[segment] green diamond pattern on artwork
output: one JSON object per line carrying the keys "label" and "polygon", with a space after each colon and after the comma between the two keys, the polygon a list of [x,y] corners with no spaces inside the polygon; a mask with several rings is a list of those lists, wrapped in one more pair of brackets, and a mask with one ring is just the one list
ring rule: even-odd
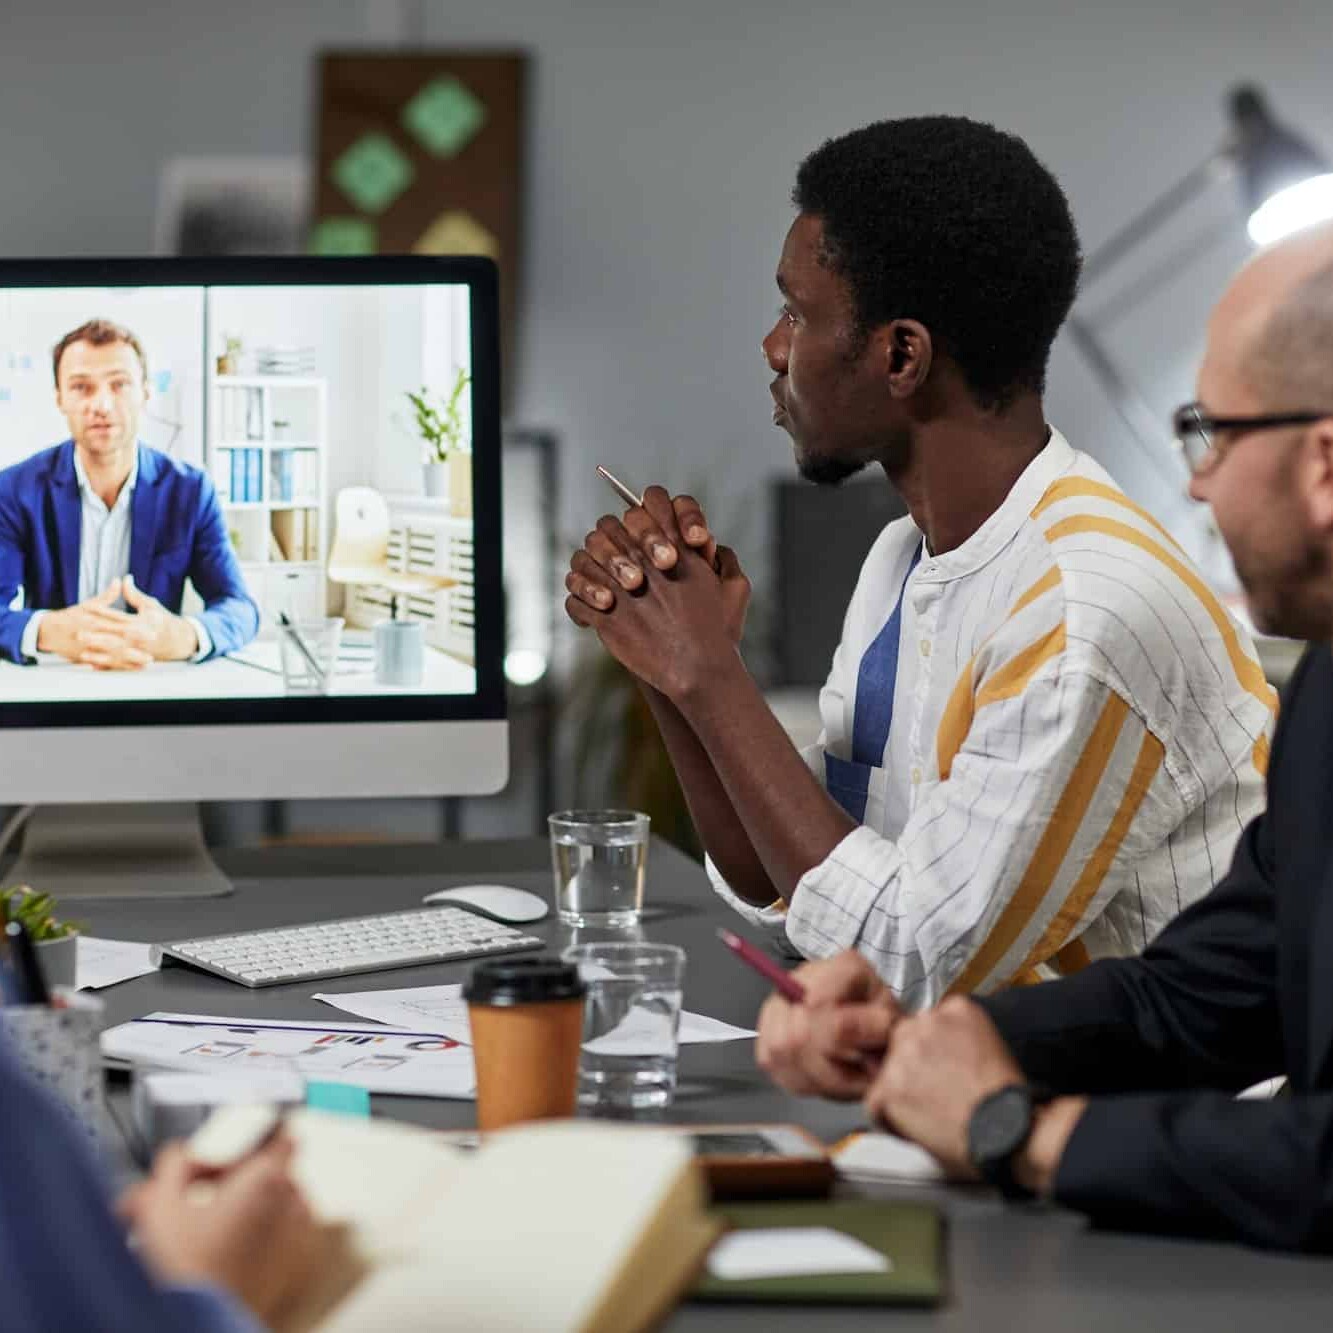
{"label": "green diamond pattern on artwork", "polygon": [[373,223],[365,219],[353,217],[330,217],[318,221],[312,230],[309,245],[310,252],[318,255],[341,256],[372,254],[376,252],[376,229]]}
{"label": "green diamond pattern on artwork", "polygon": [[414,173],[411,163],[386,135],[372,131],[362,136],[334,162],[331,173],[333,180],[358,207],[367,212],[380,213],[390,205],[412,181]]}
{"label": "green diamond pattern on artwork", "polygon": [[455,155],[474,137],[486,120],[486,108],[462,82],[451,76],[441,76],[421,88],[403,110],[403,125],[435,156],[443,157]]}

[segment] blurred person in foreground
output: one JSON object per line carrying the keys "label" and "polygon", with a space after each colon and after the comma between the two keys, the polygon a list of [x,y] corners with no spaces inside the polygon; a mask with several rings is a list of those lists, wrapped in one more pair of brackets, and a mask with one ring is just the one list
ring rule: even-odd
{"label": "blurred person in foreground", "polygon": [[[0,1244],[6,1270],[0,1321],[7,1333],[51,1333],[95,1329],[104,1333],[255,1333],[307,1304],[310,1293],[321,1288],[342,1236],[315,1221],[289,1173],[293,1144],[281,1136],[224,1174],[206,1173],[192,1163],[183,1144],[170,1145],[159,1156],[150,1177],[123,1196],[117,1212],[88,1146],[65,1112],[19,1067],[4,1041],[0,1041],[0,1103],[6,1128],[0,1138]],[[206,1204],[193,1195],[204,1177],[212,1179],[213,1194]]]}

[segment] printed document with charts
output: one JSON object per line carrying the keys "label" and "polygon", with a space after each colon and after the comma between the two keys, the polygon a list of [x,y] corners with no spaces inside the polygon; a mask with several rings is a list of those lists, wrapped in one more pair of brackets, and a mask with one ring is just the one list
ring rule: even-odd
{"label": "printed document with charts", "polygon": [[[719,1229],[706,1212],[705,1184],[687,1138],[667,1130],[566,1121],[525,1126],[487,1136],[481,1148],[469,1153],[449,1146],[432,1132],[400,1124],[300,1110],[287,1119],[297,1146],[294,1173],[320,1221],[349,1225],[354,1255],[327,1276],[327,1290],[312,1294],[304,1312],[280,1323],[278,1333],[382,1333],[436,1333],[441,1330],[477,1333],[637,1333],[655,1326],[693,1281]],[[256,1138],[255,1107],[230,1107],[217,1111],[191,1142],[192,1155],[209,1165],[223,1165],[245,1154]]]}
{"label": "printed document with charts", "polygon": [[156,1012],[107,1029],[100,1038],[103,1061],[202,1074],[283,1071],[321,1082],[350,1083],[375,1093],[469,1099],[475,1095],[475,1073],[471,1049],[452,1039],[423,1029],[396,1030],[376,1024],[335,1023],[331,1024]]}

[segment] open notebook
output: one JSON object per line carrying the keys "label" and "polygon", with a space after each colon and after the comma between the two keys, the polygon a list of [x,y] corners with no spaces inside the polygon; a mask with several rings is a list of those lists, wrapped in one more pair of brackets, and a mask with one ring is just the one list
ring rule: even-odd
{"label": "open notebook", "polygon": [[[305,1309],[284,1322],[280,1333],[380,1333],[384,1330],[456,1333],[635,1333],[657,1322],[692,1282],[719,1228],[707,1215],[704,1183],[687,1138],[667,1131],[571,1122],[537,1124],[490,1135],[480,1149],[468,1153],[446,1145],[429,1132],[398,1124],[300,1111],[287,1121],[297,1144],[295,1175],[320,1220],[349,1225],[352,1252]],[[253,1142],[256,1108],[230,1107],[218,1111],[192,1140],[191,1154],[214,1165],[230,1161]]]}

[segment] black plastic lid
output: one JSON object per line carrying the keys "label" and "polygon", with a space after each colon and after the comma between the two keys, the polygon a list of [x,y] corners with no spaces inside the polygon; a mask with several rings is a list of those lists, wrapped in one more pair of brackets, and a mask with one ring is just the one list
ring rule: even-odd
{"label": "black plastic lid", "polygon": [[463,998],[470,1004],[504,1006],[583,998],[587,991],[576,965],[551,956],[488,960],[474,967],[463,989]]}

